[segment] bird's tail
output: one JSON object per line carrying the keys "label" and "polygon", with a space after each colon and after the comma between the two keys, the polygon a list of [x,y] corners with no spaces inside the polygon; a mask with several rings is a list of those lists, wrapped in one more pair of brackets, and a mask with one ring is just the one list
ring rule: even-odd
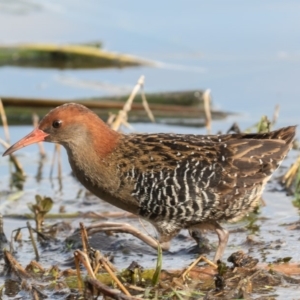
{"label": "bird's tail", "polygon": [[248,139],[263,139],[280,140],[284,140],[287,145],[290,145],[294,139],[296,131],[296,126],[287,126],[289,127],[285,127],[266,133],[255,133],[245,134],[243,137],[243,138]]}

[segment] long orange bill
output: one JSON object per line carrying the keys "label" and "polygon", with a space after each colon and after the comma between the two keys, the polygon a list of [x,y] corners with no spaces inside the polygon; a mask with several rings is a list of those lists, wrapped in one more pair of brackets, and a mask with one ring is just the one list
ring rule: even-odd
{"label": "long orange bill", "polygon": [[19,141],[7,149],[3,154],[3,156],[9,155],[18,150],[31,144],[39,142],[44,141],[45,137],[49,135],[43,131],[37,128],[38,129],[35,129],[30,133]]}

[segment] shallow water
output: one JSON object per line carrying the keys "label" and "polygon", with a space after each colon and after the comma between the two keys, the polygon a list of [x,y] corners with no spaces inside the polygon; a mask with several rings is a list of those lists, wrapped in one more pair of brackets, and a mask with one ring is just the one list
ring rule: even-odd
{"label": "shallow water", "polygon": [[[51,197],[55,203],[51,213],[57,213],[60,207],[64,206],[67,213],[95,211],[97,212],[118,211],[117,209],[91,195],[81,192],[83,188],[71,174],[65,151],[62,151],[62,171],[63,180],[61,186],[57,176],[57,168],[54,169],[53,178],[49,181],[50,168],[53,152],[53,144],[44,144],[47,152],[47,157],[44,161],[39,181],[36,177],[39,159],[38,148],[34,145],[21,150],[17,155],[26,172],[27,176],[22,193],[17,193],[18,197],[14,197],[17,190],[10,190],[9,183],[9,167],[8,158],[0,159],[0,173],[1,179],[0,188],[3,192],[0,196],[0,207],[3,215],[14,213],[24,214],[29,212],[27,202],[34,202],[34,196],[38,194]],[[255,223],[258,229],[254,231],[245,227],[249,224],[250,218],[237,223],[224,225],[233,232],[230,236],[229,243],[224,258],[228,257],[233,252],[239,250],[249,251],[250,255],[258,258],[262,262],[271,262],[287,256],[292,256],[294,262],[300,261],[300,246],[298,232],[287,230],[287,226],[281,225],[299,220],[299,210],[292,203],[292,197],[287,196],[275,179],[269,183],[263,196],[266,205],[262,207]],[[114,250],[116,255],[116,265],[120,267],[127,267],[132,260],[136,259],[136,253],[144,257],[140,259],[145,267],[151,267],[155,266],[156,251],[134,238],[125,234],[119,234],[116,238],[101,236],[93,239],[93,245],[106,252]],[[183,235],[173,241],[170,251],[164,255],[164,268],[174,268],[174,259],[176,262],[176,268],[184,267],[196,257],[193,251],[194,241],[189,238],[186,231],[182,231]],[[24,225],[25,221],[5,219],[5,232],[9,238],[12,230]],[[277,171],[273,178],[278,177],[297,156],[297,151],[292,151],[287,159],[283,164],[282,168]],[[12,127],[11,135],[17,139],[32,129],[28,126],[22,127]],[[128,222],[142,229],[139,221],[131,218],[108,220],[111,221]],[[84,221],[87,226],[92,220],[74,219],[68,220],[74,229],[78,227],[79,221]],[[215,248],[217,240],[215,234],[208,234],[211,247]],[[155,125],[157,131],[168,131],[171,126]],[[250,234],[256,243],[250,245],[245,241]],[[181,132],[195,132],[200,129],[181,128]],[[151,225],[146,225],[147,231],[155,236],[155,232]],[[46,221],[49,225],[59,220]],[[28,259],[33,259],[33,253],[30,253]],[[212,257],[215,252],[212,248],[210,256]],[[64,257],[57,256],[60,262]],[[242,231],[234,232],[238,229],[243,229]],[[140,131],[138,123],[136,129]]]}
{"label": "shallow water", "polygon": [[[250,255],[259,259],[260,263],[271,263],[280,258],[292,256],[291,263],[298,263],[300,259],[300,253],[299,230],[289,230],[284,224],[295,222],[299,220],[299,210],[292,205],[292,197],[287,196],[275,179],[268,184],[263,196],[266,206],[262,207],[260,213],[255,216],[256,220],[251,228],[247,228],[251,219],[245,219],[237,223],[223,225],[231,232],[228,244],[224,256],[225,261],[232,252],[242,250]],[[56,214],[63,205],[66,212],[84,212],[93,211],[98,212],[117,211],[119,210],[89,194],[81,193],[82,187],[70,174],[70,170],[64,149],[62,158],[63,166],[63,179],[61,187],[55,168],[53,180],[49,180],[50,165],[52,159],[53,145],[46,144],[47,157],[44,162],[39,182],[36,177],[39,158],[37,146],[31,146],[18,152],[18,158],[24,167],[27,175],[23,191],[16,200],[8,200],[15,196],[15,190],[11,191],[9,187],[9,167],[8,158],[0,159],[0,190],[6,194],[0,194],[0,208],[3,215],[14,213],[22,214],[30,212],[26,204],[34,201],[34,195],[39,194],[49,196],[54,200],[54,206],[51,212]],[[107,236],[103,234],[96,234],[90,241],[91,245],[105,254],[111,253],[114,257],[114,263],[119,270],[128,267],[132,261],[136,261],[145,268],[155,268],[157,256],[156,251],[130,235],[120,233],[113,236]],[[67,250],[67,244],[73,243],[72,249],[82,248],[79,244],[73,242],[80,238],[69,240],[65,244],[65,238],[70,235],[73,230],[77,229],[81,220],[86,226],[96,220],[78,218],[65,221],[72,226],[72,231],[61,232],[58,236],[57,242],[51,243],[45,247],[39,246],[41,264],[46,268],[57,264],[62,270],[74,266],[72,250]],[[163,252],[163,269],[180,269],[189,265],[198,255],[194,248],[195,244],[186,231],[182,231],[172,242],[170,252]],[[24,266],[35,259],[34,253],[29,239],[27,230],[23,230],[22,243],[14,243],[15,255],[16,259]],[[4,230],[9,240],[13,230],[25,226],[26,220],[11,218],[4,218]],[[295,296],[300,290],[294,285],[287,284],[276,289],[270,294],[275,294],[279,298],[289,295]],[[209,239],[210,252],[206,253],[209,258],[213,257],[217,243],[216,234],[208,233],[204,235]],[[118,218],[99,221],[127,222],[144,231],[138,219],[126,218]],[[31,129],[28,125],[21,127],[12,127],[12,135],[17,138],[21,137]],[[298,154],[293,150],[274,177],[279,176]],[[147,232],[155,236],[155,232],[151,225],[144,222]],[[166,131],[170,129],[162,125],[157,125],[159,131]],[[46,220],[46,225],[50,225],[62,220]],[[181,128],[182,132],[194,130],[189,128]],[[250,235],[253,242],[247,242]],[[5,278],[0,278],[1,283]]]}
{"label": "shallow water", "polygon": [[120,93],[131,89],[141,74],[146,76],[146,91],[161,91],[211,88],[215,105],[225,110],[242,112],[244,116],[243,121],[249,125],[256,121],[263,114],[272,115],[275,104],[281,104],[280,119],[281,125],[290,123],[298,124],[298,116],[300,87],[298,83],[300,57],[298,38],[300,32],[299,3],[292,1],[253,1],[246,3],[235,1],[193,1],[188,3],[181,1],[171,4],[154,1],[141,3],[137,1],[100,1],[79,1],[67,0],[61,1],[15,0],[9,1],[1,0],[0,5],[0,42],[46,42],[79,43],[102,40],[105,48],[113,51],[124,52],[153,60],[161,63],[159,68],[142,67],[138,68],[100,70],[42,70],[26,68],[0,67],[0,95],[32,97],[55,97],[67,99]]}

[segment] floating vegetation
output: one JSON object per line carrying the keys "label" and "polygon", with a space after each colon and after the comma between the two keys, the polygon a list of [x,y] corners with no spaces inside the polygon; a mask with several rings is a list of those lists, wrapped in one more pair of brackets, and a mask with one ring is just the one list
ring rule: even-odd
{"label": "floating vegetation", "polygon": [[106,51],[100,48],[98,44],[73,45],[71,44],[52,44],[29,44],[7,45],[0,45],[0,66],[9,65],[23,67],[51,68],[68,69],[75,69],[79,68],[83,69],[90,68],[102,68],[138,66],[145,65],[154,66],[154,63],[149,61],[138,58],[130,55],[122,54]]}
{"label": "floating vegetation", "polygon": [[[193,90],[181,92],[141,93],[137,93],[134,101],[131,106],[131,112],[128,118],[128,122],[148,122],[154,119],[149,119],[149,111],[145,109],[145,98],[157,123],[176,124],[187,126],[205,126],[207,124],[207,109],[204,105],[204,91]],[[123,109],[124,103],[128,100],[130,95],[109,97],[102,97],[90,99],[71,99],[67,100],[47,99],[36,99],[9,97],[1,97],[6,110],[7,118],[11,125],[22,124],[32,124],[32,111],[39,117],[44,116],[50,109],[68,102],[73,102],[85,105],[96,113],[104,120],[111,119],[108,116],[117,114],[119,110]],[[210,112],[210,119],[215,120],[224,119],[233,113],[223,111],[214,109],[211,100],[209,104]]]}

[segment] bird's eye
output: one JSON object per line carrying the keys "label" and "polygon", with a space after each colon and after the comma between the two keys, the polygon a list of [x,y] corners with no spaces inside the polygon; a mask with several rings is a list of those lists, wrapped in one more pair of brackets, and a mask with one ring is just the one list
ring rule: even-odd
{"label": "bird's eye", "polygon": [[57,128],[61,127],[62,121],[60,120],[54,120],[52,124],[52,127],[57,129]]}

